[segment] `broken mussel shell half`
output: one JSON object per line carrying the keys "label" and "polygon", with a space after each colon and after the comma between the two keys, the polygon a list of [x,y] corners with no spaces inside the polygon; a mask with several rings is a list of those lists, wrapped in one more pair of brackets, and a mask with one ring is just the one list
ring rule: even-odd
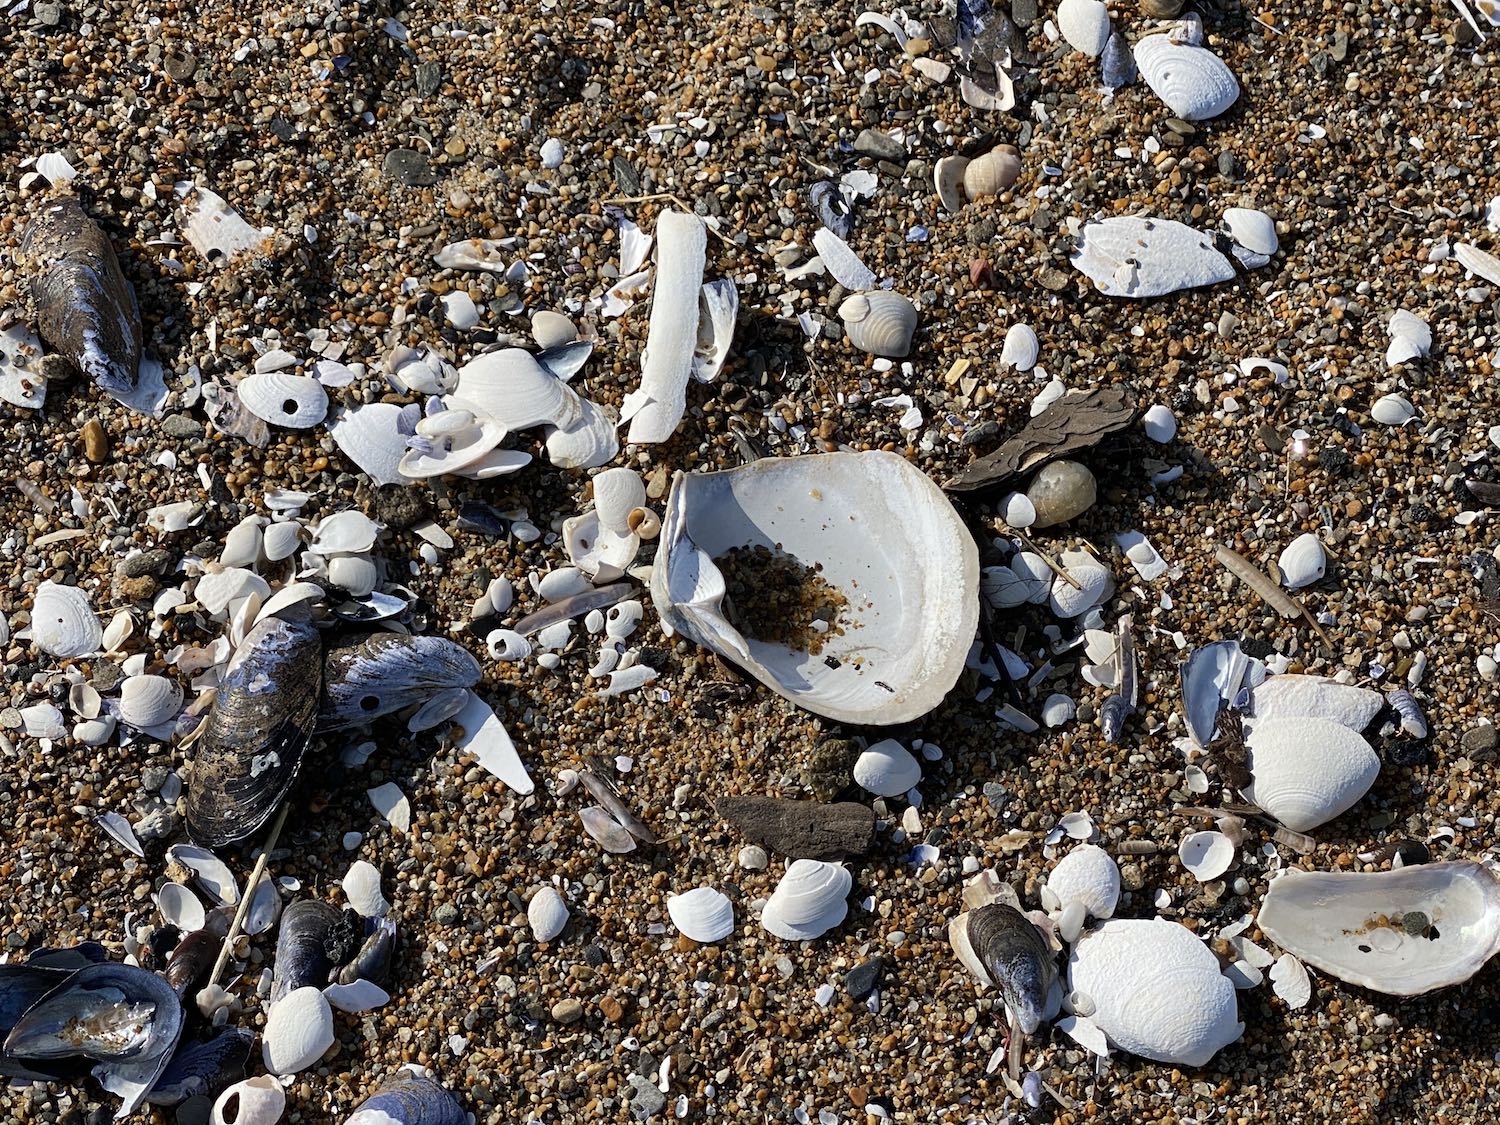
{"label": "broken mussel shell half", "polygon": [[49,200],[27,227],[19,251],[26,265],[40,333],[45,343],[114,397],[128,396],[137,386],[142,352],[141,322],[134,292],[124,277],[109,240],[73,197]]}
{"label": "broken mussel shell half", "polygon": [[96,1063],[91,1072],[107,1090],[125,1099],[117,1118],[133,1113],[165,1068],[176,1047],[183,1028],[183,1010],[178,996],[161,976],[138,967],[104,962],[82,968],[33,1003],[10,1030],[3,1045],[6,1058],[25,1060],[90,1059]]}
{"label": "broken mussel shell half", "polygon": [[323,662],[323,700],[316,719],[319,732],[354,728],[413,705],[424,703],[441,691],[473,687],[483,673],[477,661],[461,646],[442,637],[379,632],[345,638],[330,644]]}
{"label": "broken mussel shell half", "polygon": [[466,1125],[469,1117],[455,1097],[430,1077],[411,1068],[404,1068],[391,1076],[345,1120],[344,1125]]}
{"label": "broken mussel shell half", "polygon": [[322,640],[316,628],[310,623],[274,617],[262,620],[250,630],[230,660],[197,745],[187,793],[187,829],[194,842],[211,849],[243,840],[269,821],[296,779],[316,718],[322,675]]}
{"label": "broken mussel shell half", "polygon": [[1307,872],[1293,870],[1271,881],[1256,920],[1263,933],[1280,947],[1312,965],[1347,982],[1392,995],[1412,996],[1463,983],[1500,950],[1500,878],[1487,866],[1471,861],[1424,864],[1379,872]]}
{"label": "broken mussel shell half", "polygon": [[1055,1013],[1060,1003],[1056,965],[1051,947],[1037,926],[1017,908],[1005,902],[991,902],[960,914],[948,926],[948,938],[957,956],[982,987],[997,987],[1024,1035],[1033,1034],[1043,1021]]}
{"label": "broken mussel shell half", "polygon": [[[911,721],[935,708],[960,675],[978,619],[979,568],[976,547],[959,515],[928,477],[899,456],[881,451],[762,459],[729,471],[676,476],[670,493],[651,580],[652,599],[665,626],[714,651],[797,705],[833,720],[879,726]],[[746,611],[745,622],[768,615],[752,606],[728,606],[726,577],[715,560],[746,548],[789,558],[802,576],[786,578],[792,586],[825,588],[838,603],[833,627],[805,638],[783,632],[778,640],[762,640],[741,631],[730,614]]]}
{"label": "broken mussel shell half", "polygon": [[342,918],[342,912],[334,906],[321,900],[305,899],[290,904],[283,913],[277,939],[269,1003],[273,1004],[296,989],[312,985],[321,987],[327,983],[334,968],[327,949]]}

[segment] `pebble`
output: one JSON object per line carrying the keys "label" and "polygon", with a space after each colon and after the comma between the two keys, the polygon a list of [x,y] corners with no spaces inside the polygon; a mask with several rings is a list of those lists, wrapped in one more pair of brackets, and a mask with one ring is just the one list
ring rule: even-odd
{"label": "pebble", "polygon": [[885,966],[885,959],[876,956],[856,966],[845,975],[844,984],[846,990],[854,1000],[863,1000],[879,985]]}
{"label": "pebble", "polygon": [[407,187],[429,186],[437,182],[437,174],[432,168],[427,157],[420,153],[410,149],[397,148],[387,153],[383,163],[383,171],[386,176]]}
{"label": "pebble", "polygon": [[1465,731],[1461,739],[1461,745],[1466,754],[1473,756],[1493,754],[1500,740],[1500,736],[1494,726],[1489,724],[1478,724]]}
{"label": "pebble", "polygon": [[566,1025],[574,1023],[581,1019],[584,1011],[582,1002],[575,998],[569,997],[555,1003],[551,1009],[551,1016],[556,1022]]}
{"label": "pebble", "polygon": [[109,440],[102,424],[96,419],[91,418],[82,426],[81,435],[86,459],[94,464],[102,464],[109,456]]}
{"label": "pebble", "polygon": [[902,142],[886,133],[876,129],[866,128],[861,131],[855,140],[854,149],[856,153],[879,160],[903,161],[906,156],[906,150]]}
{"label": "pebble", "polygon": [[195,439],[201,437],[204,432],[204,427],[201,422],[187,414],[172,414],[164,418],[160,424],[162,430],[167,437],[175,439]]}

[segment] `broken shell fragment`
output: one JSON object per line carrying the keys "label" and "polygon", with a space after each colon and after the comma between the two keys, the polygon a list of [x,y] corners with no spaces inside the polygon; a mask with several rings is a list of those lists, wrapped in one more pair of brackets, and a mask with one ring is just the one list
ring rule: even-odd
{"label": "broken shell fragment", "polygon": [[1356,803],[1371,788],[1381,766],[1375,751],[1357,732],[1324,717],[1259,718],[1244,737],[1253,781],[1244,791],[1246,798],[1293,831],[1307,832],[1338,816]]}
{"label": "broken shell fragment", "polygon": [[1256,719],[1306,717],[1330,720],[1357,732],[1363,731],[1381,710],[1383,700],[1379,692],[1311,675],[1285,673],[1267,677],[1251,690],[1251,712]]}
{"label": "broken shell fragment", "polygon": [[281,1085],[273,1076],[263,1075],[236,1083],[223,1090],[212,1106],[211,1125],[276,1125],[284,1113],[286,1097]]}
{"label": "broken shell fragment", "polygon": [[1135,47],[1135,59],[1141,76],[1154,93],[1181,119],[1191,122],[1207,120],[1219,116],[1231,108],[1239,96],[1240,87],[1231,69],[1212,52],[1204,47],[1175,42],[1166,34],[1155,34],[1139,40]]}
{"label": "broken shell fragment", "polygon": [[323,659],[324,692],[317,718],[319,731],[337,730],[367,724],[378,718],[424,702],[437,693],[450,689],[473,687],[483,674],[480,665],[465,648],[442,637],[381,632],[347,637],[329,645]]}
{"label": "broken shell fragment", "polygon": [[1207,883],[1223,875],[1234,864],[1235,846],[1225,833],[1214,831],[1201,831],[1189,835],[1181,842],[1178,855],[1183,865],[1200,883]]}
{"label": "broken shell fragment", "polygon": [[1212,237],[1174,220],[1125,215],[1091,222],[1083,227],[1071,260],[1074,267],[1087,274],[1104,295],[1137,299],[1143,299],[1232,280],[1236,273],[1231,261],[1214,247]]}
{"label": "broken shell fragment", "polygon": [[1142,425],[1147,437],[1151,440],[1160,444],[1167,444],[1175,438],[1177,431],[1177,420],[1169,408],[1161,404],[1155,404],[1142,415]]}
{"label": "broken shell fragment", "polygon": [[1416,995],[1468,981],[1500,948],[1500,880],[1487,866],[1471,862],[1439,862],[1379,872],[1308,872],[1293,870],[1271,881],[1256,921],[1269,939],[1308,963],[1347,982],[1392,995]]}
{"label": "broken shell fragment", "polygon": [[342,879],[341,886],[349,906],[364,918],[383,917],[389,910],[389,904],[382,893],[379,870],[367,861],[354,861]]}
{"label": "broken shell fragment", "polygon": [[657,225],[657,265],[646,344],[642,354],[642,374],[640,388],[626,396],[621,420],[629,422],[628,441],[639,444],[661,443],[669,439],[678,426],[686,406],[686,390],[698,342],[698,314],[708,231],[698,216],[669,209],[660,215]]}
{"label": "broken shell fragment", "polygon": [[892,358],[904,358],[909,352],[918,319],[918,310],[907,298],[895,292],[878,290],[849,296],[839,306],[838,315],[843,322],[851,344],[869,354]]}
{"label": "broken shell fragment", "polygon": [[846,897],[852,885],[852,875],[841,865],[816,860],[796,859],[789,867],[766,904],[761,917],[762,926],[771,933],[786,940],[805,941],[816,939],[843,921],[848,909]]}
{"label": "broken shell fragment", "polygon": [[450,408],[465,408],[480,416],[493,419],[504,431],[513,433],[544,424],[565,427],[575,424],[582,412],[579,397],[568,385],[542,367],[531,353],[519,348],[505,348],[478,356],[458,370],[458,387],[449,403]]}
{"label": "broken shell fragment", "polygon": [[692,377],[701,383],[711,382],[717,378],[728,358],[732,346],[739,306],[739,292],[732,279],[722,278],[704,284],[700,290],[697,343],[692,368]]}
{"label": "broken shell fragment", "polygon": [[616,416],[612,408],[601,406],[588,399],[579,399],[579,417],[568,426],[546,427],[544,441],[548,459],[557,467],[582,469],[597,467],[613,460],[619,449]]}
{"label": "broken shell fragment", "polygon": [[1107,6],[1100,0],[1061,0],[1056,15],[1057,27],[1066,41],[1076,50],[1090,57],[1098,57],[1104,50],[1111,32],[1111,23]]}
{"label": "broken shell fragment", "polygon": [[969,162],[967,158],[956,155],[949,155],[939,159],[934,166],[934,184],[939,201],[946,210],[955,213],[962,209],[965,202],[964,185],[964,174]]}

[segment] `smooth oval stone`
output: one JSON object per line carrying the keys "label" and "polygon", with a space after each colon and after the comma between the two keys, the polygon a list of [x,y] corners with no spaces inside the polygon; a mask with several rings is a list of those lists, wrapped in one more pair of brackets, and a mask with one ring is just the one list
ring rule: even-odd
{"label": "smooth oval stone", "polygon": [[1050,463],[1039,471],[1033,479],[1026,493],[1036,512],[1033,528],[1045,528],[1069,521],[1092,507],[1098,497],[1095,478],[1088,468],[1078,462],[1062,460]]}

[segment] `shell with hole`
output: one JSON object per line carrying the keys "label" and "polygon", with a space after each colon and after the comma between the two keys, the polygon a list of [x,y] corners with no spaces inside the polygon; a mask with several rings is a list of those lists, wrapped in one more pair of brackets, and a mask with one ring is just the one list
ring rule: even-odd
{"label": "shell with hole", "polygon": [[38,586],[31,609],[33,643],[43,652],[62,659],[66,659],[89,655],[97,651],[102,642],[103,630],[98,617],[90,605],[87,594],[78,587],[62,585],[45,580]]}
{"label": "shell with hole", "polygon": [[891,358],[903,358],[908,355],[918,320],[918,311],[909,299],[895,292],[878,290],[851,295],[842,302],[837,311],[853,346],[872,355]]}
{"label": "shell with hole", "polygon": [[1178,117],[1191,122],[1207,120],[1221,115],[1231,108],[1239,97],[1240,87],[1231,69],[1211,51],[1201,46],[1175,42],[1165,33],[1142,38],[1135,46],[1135,58],[1141,76],[1152,90]]}
{"label": "shell with hole", "polygon": [[1245,1026],[1238,1018],[1234,985],[1222,973],[1217,958],[1197,936],[1179,924],[1162,919],[1142,920],[1111,919],[1083,935],[1073,949],[1068,964],[1069,988],[1090,997],[1095,1007],[1091,1018],[1117,1047],[1145,1058],[1174,1065],[1203,1066],[1221,1049],[1241,1037]]}
{"label": "shell with hole", "polygon": [[842,923],[848,911],[847,896],[852,885],[852,877],[844,866],[819,860],[797,859],[790,864],[762,911],[761,924],[769,933],[786,940],[807,941],[815,939]]}
{"label": "shell with hole", "polygon": [[1253,781],[1244,790],[1245,797],[1293,831],[1306,833],[1338,816],[1359,801],[1373,784],[1380,769],[1380,758],[1359,734],[1340,724],[1323,717],[1257,719],[1244,736]]}
{"label": "shell with hole", "polygon": [[1256,921],[1268,938],[1306,962],[1345,981],[1391,995],[1411,996],[1462,983],[1474,975],[1500,950],[1500,880],[1488,866],[1471,862],[1440,862],[1378,872],[1306,872],[1294,869],[1271,881]]}
{"label": "shell with hole", "polygon": [[249,374],[235,387],[239,400],[250,413],[270,424],[292,429],[307,429],[322,422],[327,412],[328,396],[322,385],[315,379],[282,371]]}
{"label": "shell with hole", "polygon": [[998,146],[986,153],[969,161],[963,171],[963,182],[964,192],[971,201],[999,195],[1009,189],[1019,178],[1022,168],[1019,152],[1015,147],[1007,144]]}
{"label": "shell with hole", "polygon": [[413,705],[419,705],[437,693],[448,689],[473,687],[483,674],[478,661],[463,647],[442,637],[379,632],[345,637],[329,645],[323,658],[324,693],[317,719],[317,729],[323,732],[360,726]]}
{"label": "shell with hole", "polygon": [[1135,299],[1144,299],[1232,280],[1236,274],[1232,262],[1215,247],[1211,237],[1180,222],[1144,216],[1117,216],[1086,223],[1078,237],[1078,245],[1070,260],[1076,268],[1087,275],[1104,295]]}
{"label": "shell with hole", "polygon": [[[960,676],[978,621],[979,553],[966,527],[932,480],[897,454],[869,452],[762,459],[729,471],[676,476],[671,488],[651,580],[652,597],[663,624],[749,672],[759,681],[806,710],[840,721],[879,726],[909,721],[934,709]],[[849,591],[843,634],[825,634],[819,655],[743,634],[725,615],[726,580],[713,561],[731,549],[748,545],[780,548],[836,590]]]}
{"label": "shell with hole", "polygon": [[212,1125],[273,1125],[280,1120],[285,1108],[286,1097],[281,1085],[272,1075],[262,1075],[233,1084],[224,1090],[212,1105]]}

